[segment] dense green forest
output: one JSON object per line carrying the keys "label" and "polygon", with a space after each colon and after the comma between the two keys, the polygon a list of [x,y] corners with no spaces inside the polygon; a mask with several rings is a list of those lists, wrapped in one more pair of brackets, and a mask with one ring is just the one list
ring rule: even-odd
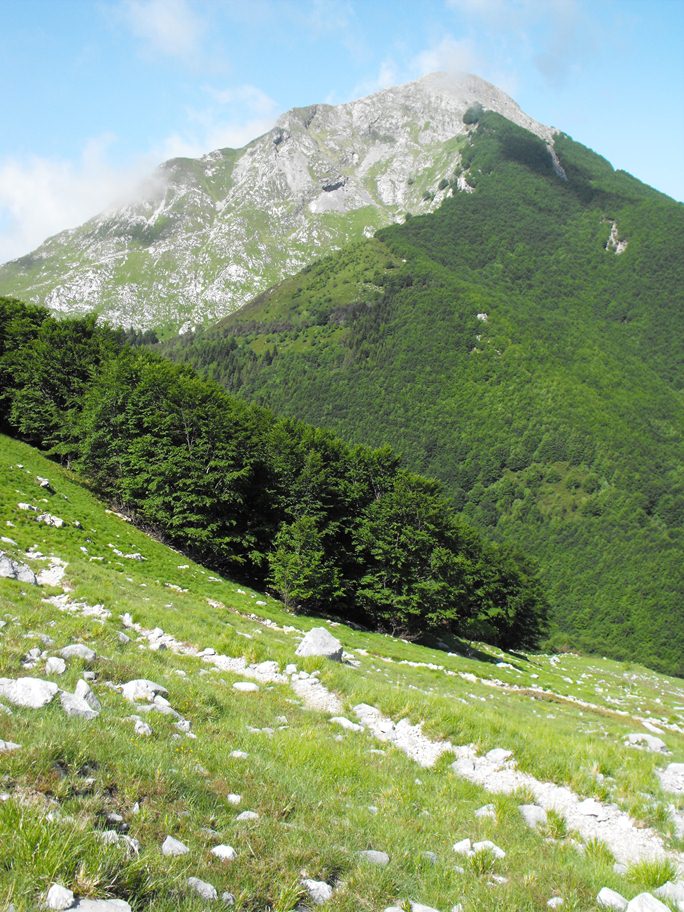
{"label": "dense green forest", "polygon": [[535,556],[551,601],[551,638],[554,645],[600,650],[622,659],[634,658],[669,672],[684,673],[683,545],[684,541],[684,407],[681,400],[684,329],[684,207],[647,187],[564,135],[555,137],[556,164],[541,140],[492,113],[471,112],[470,140],[447,180],[454,185],[463,174],[475,192],[454,192],[434,214],[412,218],[312,265],[219,324],[165,346],[173,357],[192,364],[240,396],[372,446],[391,444],[412,469],[441,479],[453,507],[492,538]]}
{"label": "dense green forest", "polygon": [[439,484],[405,470],[391,450],[346,445],[339,437],[292,419],[277,419],[269,411],[228,394],[220,386],[139,346],[126,343],[126,334],[98,325],[94,317],[56,321],[47,310],[0,297],[0,429],[39,447],[82,473],[99,492],[142,525],[214,569],[259,584],[268,584],[294,610],[324,612],[411,637],[432,633],[477,635],[507,646],[534,646],[545,629],[546,600],[532,570],[509,549],[486,543],[443,499]]}

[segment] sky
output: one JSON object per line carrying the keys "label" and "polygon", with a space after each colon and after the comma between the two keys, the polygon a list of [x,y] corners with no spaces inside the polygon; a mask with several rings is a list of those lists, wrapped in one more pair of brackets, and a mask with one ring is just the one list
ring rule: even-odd
{"label": "sky", "polygon": [[473,72],[506,90],[534,119],[559,128],[640,179],[679,200],[684,200],[684,0],[200,0],[0,0],[0,262],[29,252],[52,233],[75,226],[105,208],[128,200],[157,164],[176,155],[198,156],[220,147],[240,146],[269,129],[280,114],[292,107],[324,102],[336,104],[440,70]]}

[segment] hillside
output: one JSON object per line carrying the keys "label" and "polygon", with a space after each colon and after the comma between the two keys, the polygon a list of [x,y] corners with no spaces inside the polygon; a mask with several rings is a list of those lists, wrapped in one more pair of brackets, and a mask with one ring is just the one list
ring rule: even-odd
{"label": "hillside", "polygon": [[438,204],[445,192],[434,195],[432,188],[455,168],[465,132],[463,113],[473,103],[483,104],[551,140],[552,131],[532,120],[504,93],[477,77],[435,75],[338,106],[319,104],[286,112],[268,133],[239,150],[219,149],[199,159],[175,159],[163,164],[140,189],[139,198],[47,240],[35,251],[0,268],[0,292],[71,315],[97,311],[113,324],[172,333],[214,320],[240,307],[255,295],[324,254],[413,213],[428,211]]}
{"label": "hillside", "polygon": [[[595,912],[612,889],[631,902],[628,911],[680,909],[684,873],[681,762],[684,758],[684,692],[679,682],[635,666],[584,657],[505,653],[478,643],[462,644],[459,652],[430,649],[314,617],[294,616],[269,597],[220,577],[140,531],[100,502],[70,475],[26,445],[2,436],[0,443],[0,575],[20,574],[21,580],[0,577],[0,845],[0,906],[23,912],[41,907],[49,890],[54,906],[92,912],[164,912],[234,907],[237,911],[313,909],[320,901],[331,912],[410,908],[415,912],[541,912],[563,900],[562,909]],[[342,662],[295,654],[305,632],[323,624],[342,642]]]}
{"label": "hillside", "polygon": [[684,260],[684,207],[645,186],[562,134],[555,138],[556,161],[539,138],[495,114],[473,110],[459,168],[450,177],[455,191],[434,213],[408,220],[316,263],[255,300],[221,324],[167,346],[166,352],[203,370],[240,395],[375,446],[390,442],[414,469],[443,480],[457,509],[489,534],[536,557],[552,601],[553,640],[684,674],[684,629],[682,571],[684,505],[682,371]]}

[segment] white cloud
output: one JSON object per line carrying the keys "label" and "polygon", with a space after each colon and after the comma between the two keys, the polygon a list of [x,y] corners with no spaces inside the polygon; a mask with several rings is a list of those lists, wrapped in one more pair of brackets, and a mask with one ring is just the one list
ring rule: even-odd
{"label": "white cloud", "polygon": [[480,65],[480,58],[472,43],[469,39],[455,39],[452,35],[447,35],[434,45],[425,49],[414,57],[411,63],[411,70],[418,76],[440,71],[451,73],[472,72],[478,69]]}
{"label": "white cloud", "polygon": [[195,157],[220,148],[240,148],[253,139],[272,128],[278,113],[278,104],[260,89],[250,84],[220,89],[209,87],[204,88],[210,103],[200,109],[192,109],[187,112],[188,122],[184,130],[172,134],[164,140],[157,151],[160,159],[183,156]]}
{"label": "white cloud", "polygon": [[483,54],[492,66],[502,54],[528,58],[548,82],[557,83],[565,79],[573,68],[595,45],[591,22],[581,6],[579,0],[445,0],[446,6],[459,15],[464,25],[476,32]]}
{"label": "white cloud", "polygon": [[149,49],[172,57],[183,58],[190,58],[198,53],[204,29],[203,22],[191,7],[187,0],[124,0],[120,11],[124,21],[133,33]]}
{"label": "white cloud", "polygon": [[75,227],[102,211],[139,197],[142,187],[150,180],[156,166],[164,160],[178,156],[197,157],[218,148],[239,148],[271,128],[278,113],[277,103],[257,87],[250,85],[220,88],[206,87],[207,105],[200,109],[186,111],[186,126],[166,138],[147,154],[128,164],[117,165],[112,162],[115,137],[109,134],[89,140],[76,162],[36,156],[21,160],[12,156],[0,161],[0,263],[28,253],[50,236],[65,229]]}
{"label": "white cloud", "polygon": [[29,252],[49,236],[67,228],[74,227],[101,211],[129,199],[151,168],[150,160],[142,160],[126,168],[117,168],[108,161],[108,152],[114,140],[110,134],[88,141],[77,163],[34,156],[24,160],[9,158],[0,161],[0,263]]}

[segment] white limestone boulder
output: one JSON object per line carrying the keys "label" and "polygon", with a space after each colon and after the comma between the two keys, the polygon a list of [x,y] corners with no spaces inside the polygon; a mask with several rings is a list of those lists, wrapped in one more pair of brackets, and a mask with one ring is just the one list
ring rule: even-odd
{"label": "white limestone boulder", "polygon": [[303,638],[296,650],[296,655],[301,657],[316,656],[321,656],[334,661],[341,661],[343,654],[343,648],[341,643],[325,628],[320,627],[316,628],[312,628]]}

